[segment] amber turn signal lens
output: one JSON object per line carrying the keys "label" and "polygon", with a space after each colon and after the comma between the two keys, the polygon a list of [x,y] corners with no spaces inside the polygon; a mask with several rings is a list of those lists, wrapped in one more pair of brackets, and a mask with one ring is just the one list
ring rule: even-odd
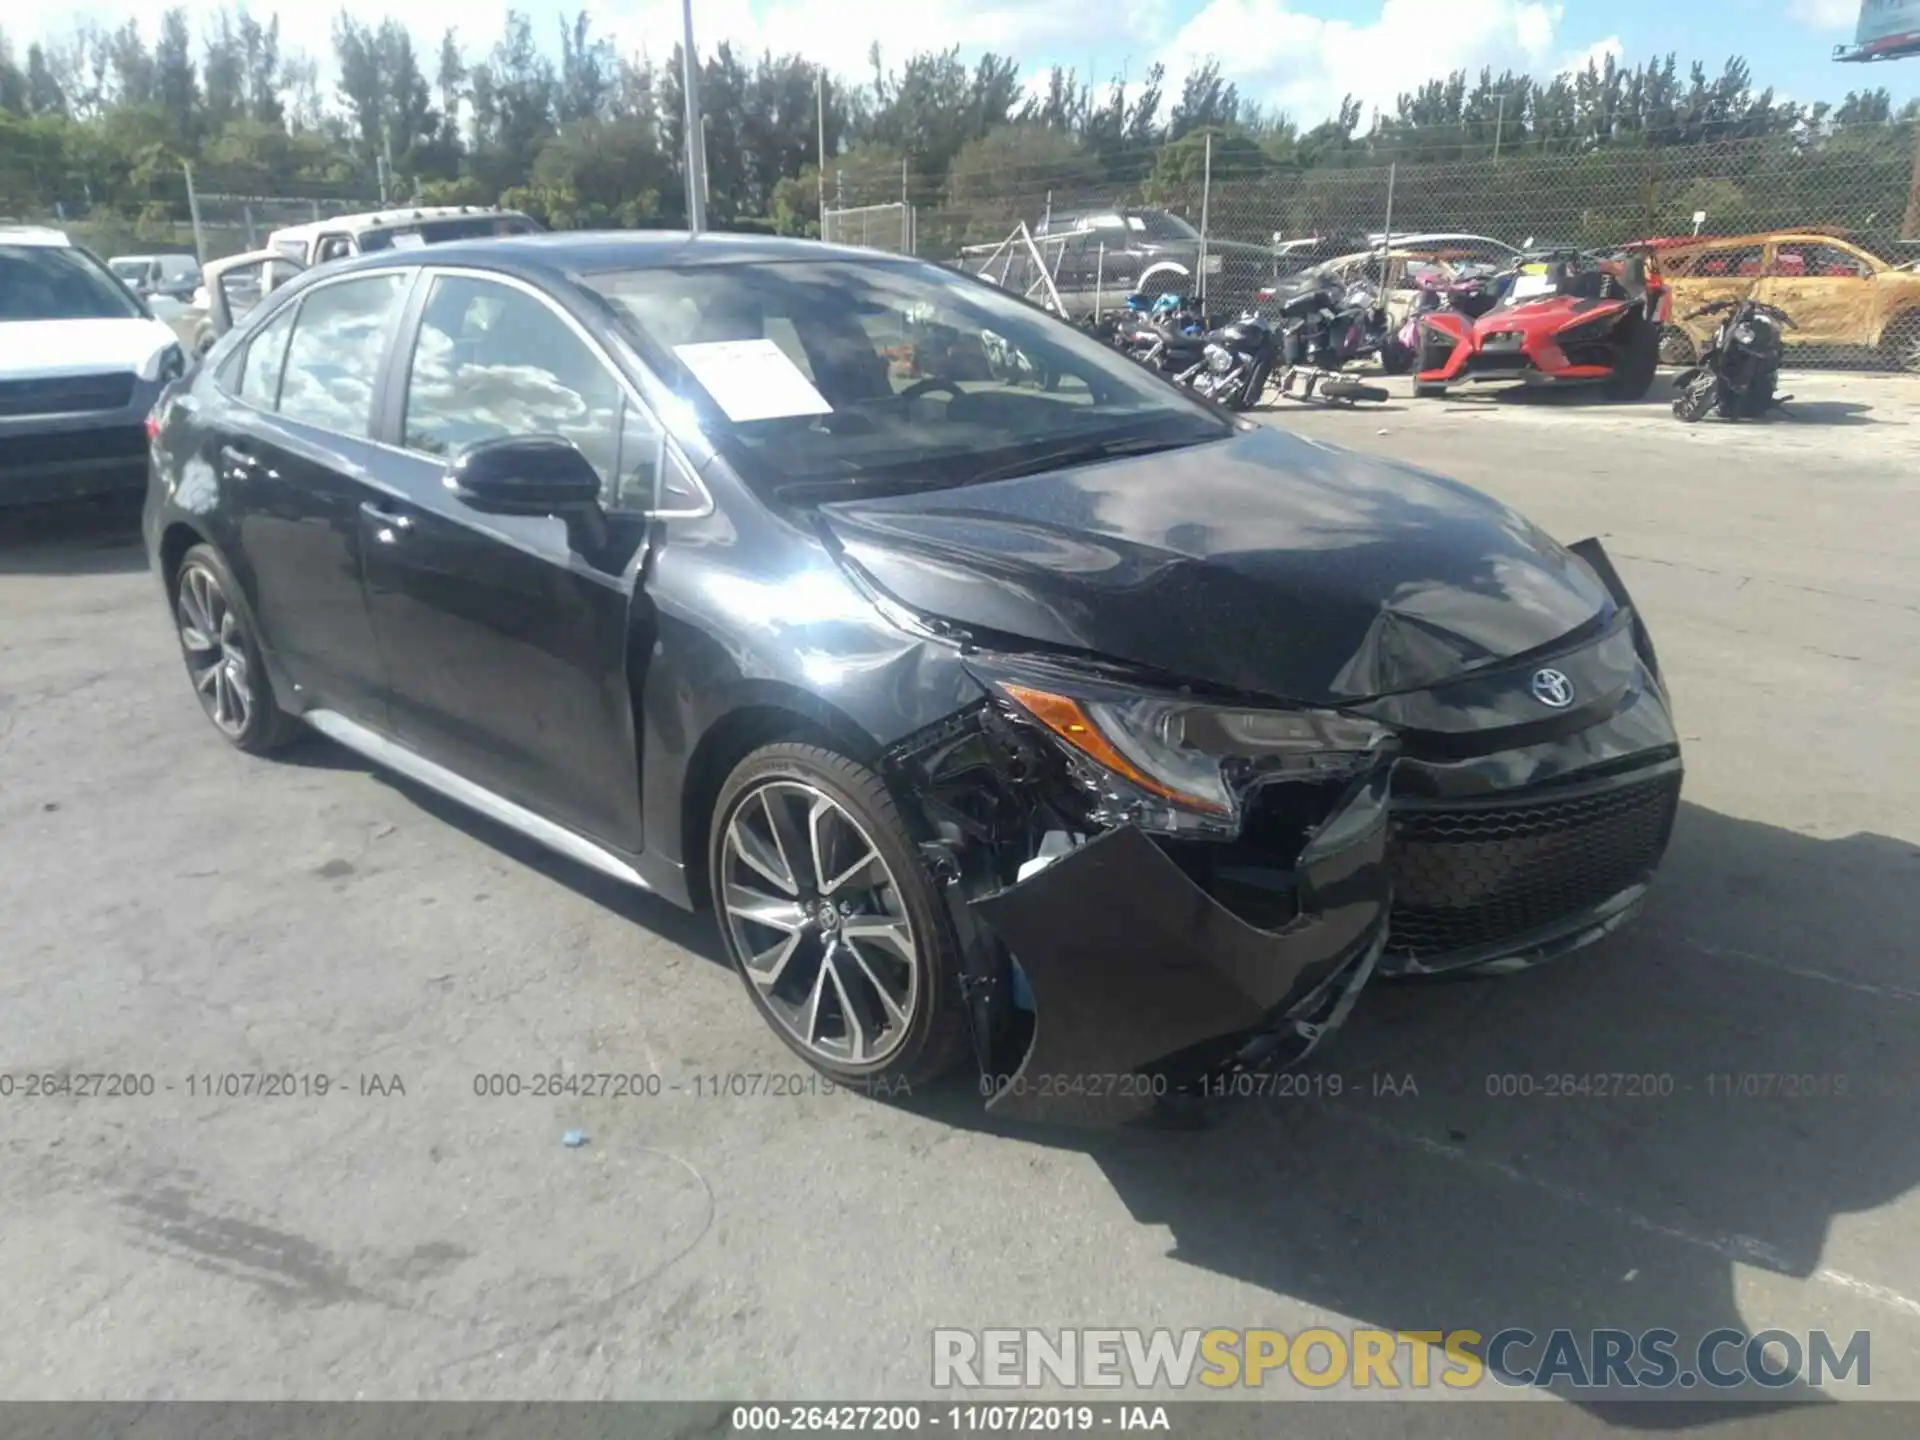
{"label": "amber turn signal lens", "polygon": [[1150,793],[1208,812],[1221,813],[1221,807],[1213,802],[1177,791],[1148,775],[1113,746],[1075,699],[1003,681],[999,688],[1057,736],[1105,768],[1121,776]]}

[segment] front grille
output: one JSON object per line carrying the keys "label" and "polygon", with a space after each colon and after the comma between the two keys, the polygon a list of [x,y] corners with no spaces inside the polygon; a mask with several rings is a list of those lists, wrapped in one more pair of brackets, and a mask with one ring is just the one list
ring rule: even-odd
{"label": "front grille", "polygon": [[1388,860],[1394,886],[1388,953],[1423,961],[1497,946],[1572,919],[1649,877],[1665,848],[1678,803],[1681,776],[1675,771],[1636,783],[1556,796],[1550,792],[1513,803],[1489,807],[1399,809],[1395,814]]}
{"label": "front grille", "polygon": [[1531,367],[1531,360],[1524,354],[1516,351],[1482,352],[1469,356],[1468,369],[1475,373],[1497,372],[1502,373],[1522,371]]}
{"label": "front grille", "polygon": [[0,381],[0,416],[14,417],[50,414],[87,413],[121,409],[130,403],[134,382],[132,371],[118,371],[45,378],[36,378]]}
{"label": "front grille", "polygon": [[28,472],[61,473],[85,471],[122,465],[143,466],[149,453],[144,424],[128,424],[73,431],[17,436],[0,435],[0,478]]}

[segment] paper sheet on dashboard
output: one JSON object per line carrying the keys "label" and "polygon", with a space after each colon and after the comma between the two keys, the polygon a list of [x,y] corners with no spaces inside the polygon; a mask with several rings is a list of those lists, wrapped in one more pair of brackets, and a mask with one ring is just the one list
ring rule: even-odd
{"label": "paper sheet on dashboard", "polygon": [[693,343],[675,346],[675,353],[731,420],[738,422],[831,413],[832,408],[794,362],[769,338]]}

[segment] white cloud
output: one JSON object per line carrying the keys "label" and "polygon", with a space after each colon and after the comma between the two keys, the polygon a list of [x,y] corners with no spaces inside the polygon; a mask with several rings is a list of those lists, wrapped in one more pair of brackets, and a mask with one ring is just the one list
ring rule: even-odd
{"label": "white cloud", "polygon": [[1825,31],[1853,31],[1860,12],[1860,0],[1790,0],[1789,13],[1799,22],[1812,28]]}
{"label": "white cloud", "polygon": [[1246,96],[1284,109],[1306,125],[1336,111],[1343,96],[1351,94],[1375,109],[1390,107],[1398,95],[1453,70],[1509,66],[1536,71],[1550,62],[1563,8],[1540,0],[1454,0],[1443,9],[1426,0],[1385,0],[1372,23],[1324,19],[1293,10],[1287,0],[1212,0],[1172,38],[1169,71],[1177,75],[1212,56]]}
{"label": "white cloud", "polygon": [[1567,59],[1559,68],[1560,74],[1573,74],[1583,72],[1591,65],[1597,70],[1604,70],[1606,60],[1611,59],[1618,63],[1624,59],[1625,51],[1623,43],[1617,35],[1611,35],[1588,46],[1583,50]]}

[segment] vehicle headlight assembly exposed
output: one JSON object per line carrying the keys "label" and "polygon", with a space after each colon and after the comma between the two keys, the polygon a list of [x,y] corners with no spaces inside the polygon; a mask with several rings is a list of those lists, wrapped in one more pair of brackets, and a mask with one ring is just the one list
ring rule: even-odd
{"label": "vehicle headlight assembly exposed", "polygon": [[163,385],[177,379],[186,373],[187,365],[185,352],[179,344],[173,343],[164,347],[156,356],[154,378]]}
{"label": "vehicle headlight assembly exposed", "polygon": [[1205,348],[1205,358],[1209,369],[1216,374],[1227,374],[1233,367],[1234,361],[1232,353],[1220,345],[1210,343]]}
{"label": "vehicle headlight assembly exposed", "polygon": [[1238,832],[1245,793],[1263,781],[1282,778],[1313,780],[1342,778],[1370,766],[1393,747],[1393,732],[1371,721],[1333,711],[1222,706],[1160,694],[1145,693],[1098,678],[1083,679],[1059,670],[986,673],[982,676],[1018,715],[1038,723],[1064,748],[1080,772],[1142,828],[1170,831]]}
{"label": "vehicle headlight assembly exposed", "polygon": [[1743,344],[1749,344],[1754,341],[1756,332],[1752,324],[1743,322],[1734,328],[1733,337],[1736,342]]}

